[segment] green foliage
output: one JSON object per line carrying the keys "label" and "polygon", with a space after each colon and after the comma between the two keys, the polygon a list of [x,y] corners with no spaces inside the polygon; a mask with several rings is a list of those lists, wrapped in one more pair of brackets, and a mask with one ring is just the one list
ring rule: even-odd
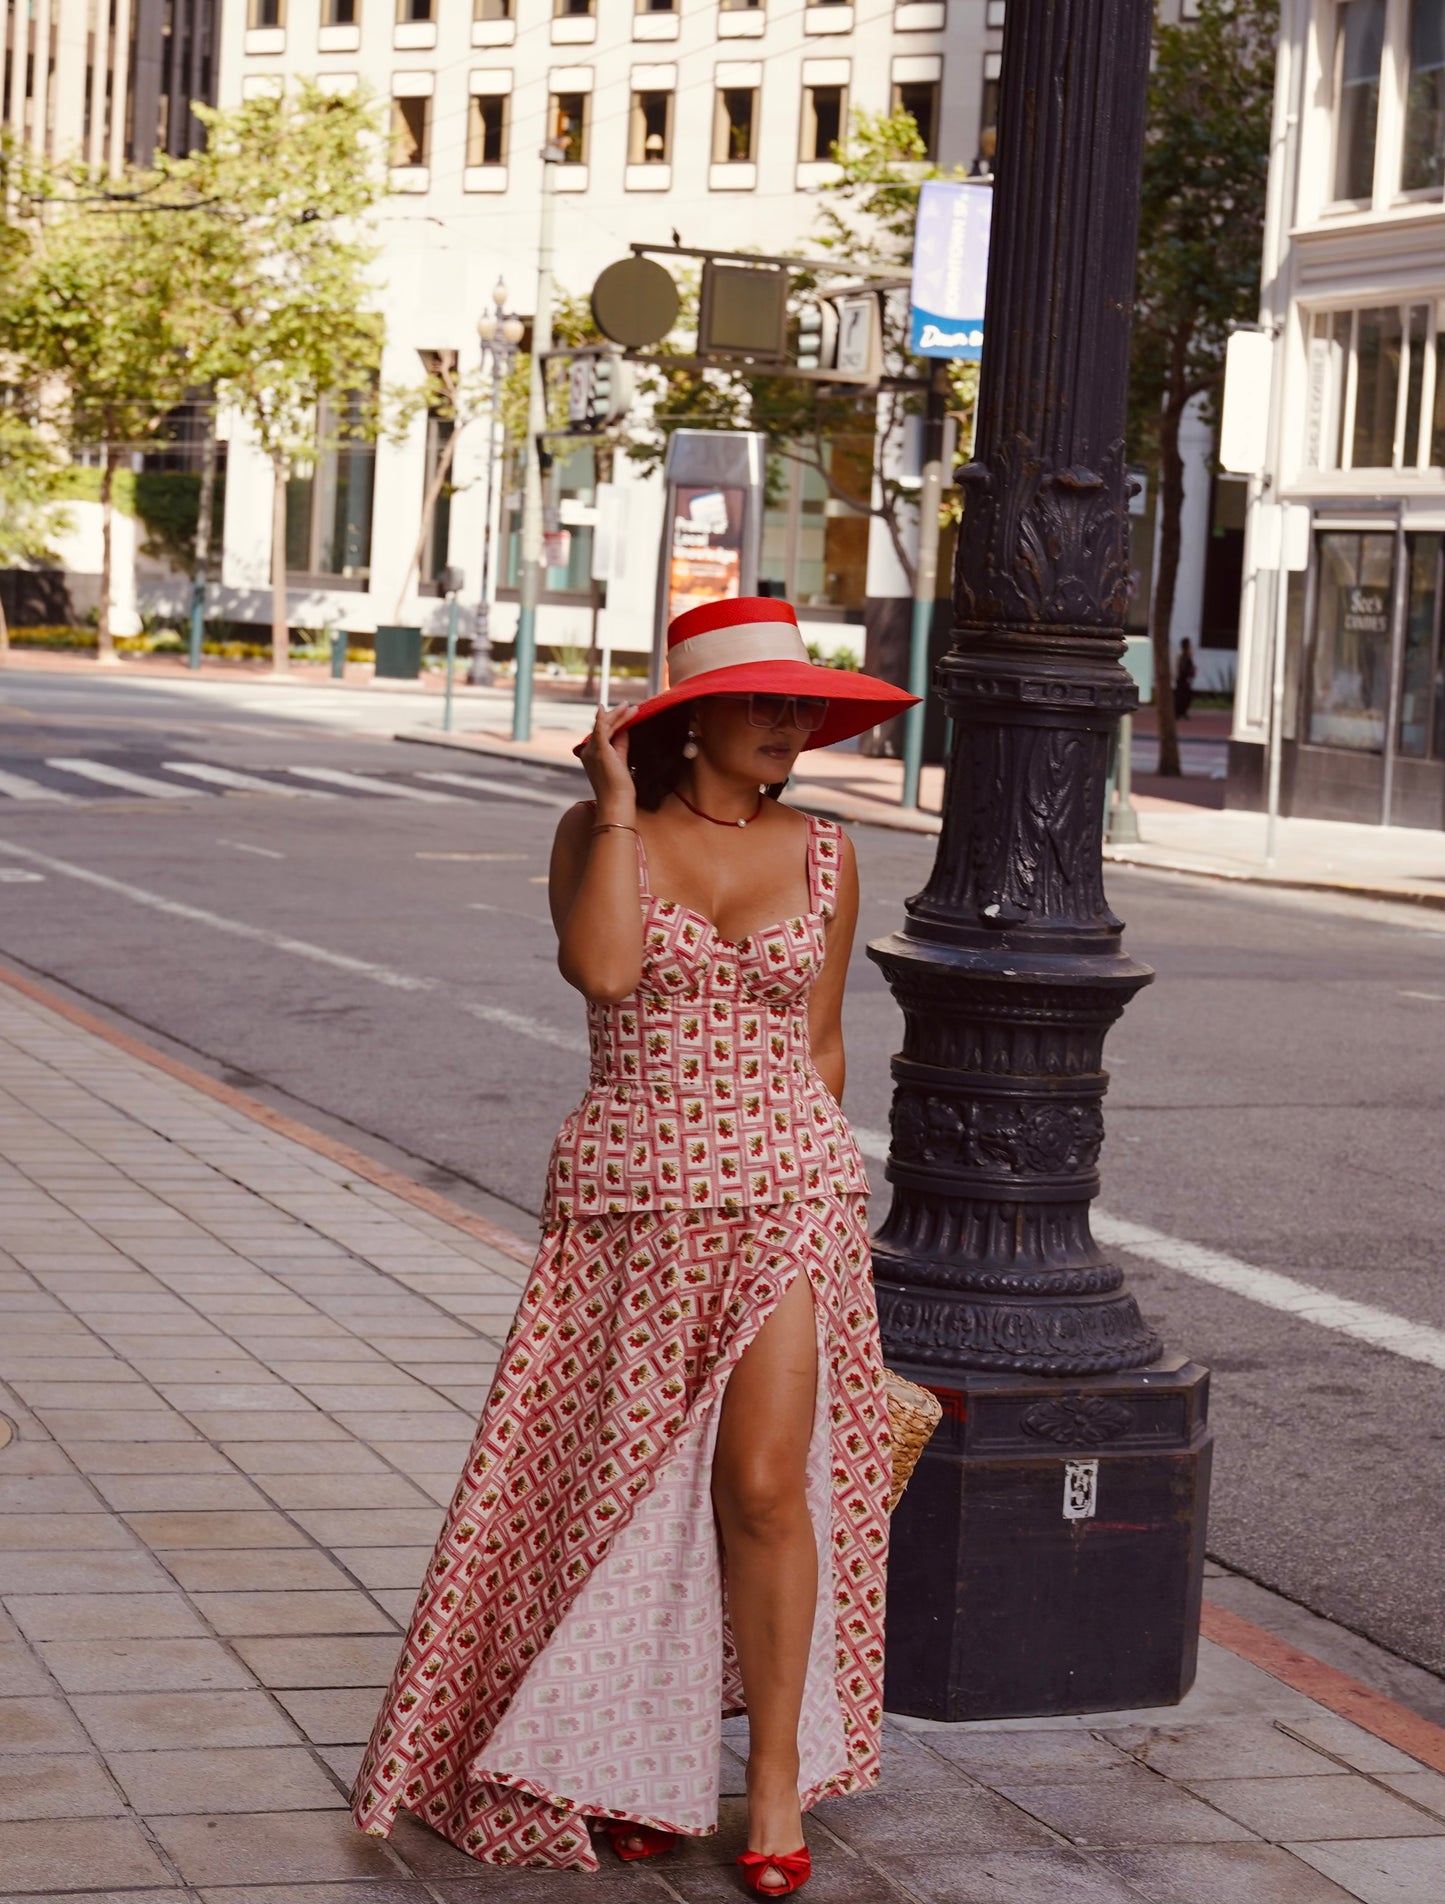
{"label": "green foliage", "polygon": [[1137,456],[1157,451],[1160,412],[1165,405],[1220,388],[1226,339],[1233,325],[1257,320],[1278,14],[1277,0],[1202,0],[1196,19],[1157,26],[1142,193],[1131,390],[1131,451]]}
{"label": "green foliage", "polygon": [[41,562],[51,558],[53,539],[67,529],[70,521],[62,505],[62,485],[66,467],[53,444],[36,426],[13,410],[0,409],[0,569],[24,562]]}

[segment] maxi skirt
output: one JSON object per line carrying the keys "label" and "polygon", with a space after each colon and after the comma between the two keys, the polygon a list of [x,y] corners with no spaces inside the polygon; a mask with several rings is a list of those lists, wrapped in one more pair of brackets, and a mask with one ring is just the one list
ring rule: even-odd
{"label": "maxi skirt", "polygon": [[727,1622],[725,1570],[709,1490],[720,1403],[730,1372],[799,1273],[811,1284],[819,1345],[817,1403],[806,1490],[818,1544],[820,1588],[800,1725],[802,1803],[875,1785],[879,1766],[890,1440],[862,1196],[847,1195],[743,1212],[638,1213],[548,1226],[351,1797],[361,1829],[385,1838],[399,1809],[413,1814],[480,1863],[597,1869],[587,1818],[619,1818],[696,1836],[716,1829],[721,1717],[746,1710]]}

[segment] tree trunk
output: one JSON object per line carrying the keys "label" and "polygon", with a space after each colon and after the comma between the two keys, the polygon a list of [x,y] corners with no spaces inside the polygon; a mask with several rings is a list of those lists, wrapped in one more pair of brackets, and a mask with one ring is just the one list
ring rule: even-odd
{"label": "tree trunk", "polygon": [[111,446],[108,441],[104,447],[99,497],[101,509],[102,555],[97,626],[97,661],[103,663],[114,663],[116,658],[111,622],[111,603],[113,568],[113,467]]}
{"label": "tree trunk", "polygon": [[277,454],[273,460],[272,546],[271,550],[273,667],[278,672],[287,671],[289,664],[289,630],[286,581],[286,503],[287,471],[285,459]]}
{"label": "tree trunk", "polygon": [[1158,775],[1178,778],[1182,773],[1172,691],[1173,672],[1170,636],[1180,558],[1184,471],[1179,446],[1181,418],[1190,393],[1176,384],[1170,391],[1160,420],[1160,526],[1157,569],[1151,615],[1151,630],[1155,683],[1155,705],[1159,746]]}

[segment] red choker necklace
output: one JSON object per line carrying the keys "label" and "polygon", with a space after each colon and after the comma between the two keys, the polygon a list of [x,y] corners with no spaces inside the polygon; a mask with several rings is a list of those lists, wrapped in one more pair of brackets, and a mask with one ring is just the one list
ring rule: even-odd
{"label": "red choker necklace", "polygon": [[692,813],[714,825],[730,827],[746,827],[759,817],[763,809],[765,796],[760,788],[756,808],[750,816],[736,820],[721,820],[705,812],[694,804],[677,788],[672,788],[673,793]]}

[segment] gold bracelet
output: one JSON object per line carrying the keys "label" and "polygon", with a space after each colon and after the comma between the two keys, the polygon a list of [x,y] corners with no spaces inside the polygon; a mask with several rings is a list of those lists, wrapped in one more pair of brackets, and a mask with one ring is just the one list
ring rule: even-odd
{"label": "gold bracelet", "polygon": [[621,823],[598,823],[592,827],[591,832],[593,837],[610,830],[629,832],[636,836],[638,835],[638,829]]}

